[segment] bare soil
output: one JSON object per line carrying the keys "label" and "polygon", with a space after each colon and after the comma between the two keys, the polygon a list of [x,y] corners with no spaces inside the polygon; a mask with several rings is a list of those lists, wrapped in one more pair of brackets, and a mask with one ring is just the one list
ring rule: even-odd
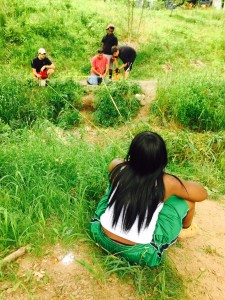
{"label": "bare soil", "polygon": [[[61,245],[56,245],[50,249],[46,250],[45,255],[41,258],[35,258],[30,254],[26,254],[17,260],[18,268],[15,275],[19,281],[16,285],[6,281],[0,283],[0,299],[14,300],[27,299],[49,300],[60,299],[93,300],[141,300],[146,298],[136,295],[134,287],[130,281],[123,282],[114,274],[108,276],[104,276],[104,272],[93,264],[88,245],[84,242],[80,242],[72,247],[69,251]],[[167,253],[176,266],[177,270],[183,277],[184,283],[187,288],[189,299],[202,300],[220,300],[225,299],[225,287],[224,283],[225,273],[225,196],[216,202],[208,200],[197,204],[195,218],[194,220],[198,227],[197,236],[179,241],[169,249]],[[147,119],[149,112],[149,102],[154,99],[156,88],[156,81],[146,82],[141,82],[145,95],[146,105],[142,107],[138,118]],[[96,129],[89,125],[89,129],[88,133],[92,138],[92,140],[97,141],[97,136]],[[89,98],[89,105],[91,108],[91,98]],[[88,114],[88,110],[84,113]]]}
{"label": "bare soil", "polygon": [[183,276],[185,285],[187,288],[190,299],[203,300],[220,300],[225,299],[225,286],[224,282],[225,274],[225,226],[224,222],[225,214],[225,202],[222,198],[219,203],[214,201],[206,200],[200,203],[197,203],[196,214],[194,220],[197,226],[197,236],[183,240],[179,243],[180,247],[176,246],[171,248],[169,251],[169,256],[175,264],[179,273]]}

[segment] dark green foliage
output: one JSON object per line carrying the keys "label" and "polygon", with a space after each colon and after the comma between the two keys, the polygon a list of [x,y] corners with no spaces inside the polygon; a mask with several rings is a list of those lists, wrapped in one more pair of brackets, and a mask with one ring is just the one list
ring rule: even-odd
{"label": "dark green foliage", "polygon": [[65,108],[66,109],[62,109],[57,119],[58,126],[64,129],[67,129],[72,128],[77,125],[79,125],[80,120],[79,111],[74,109],[73,111],[67,104]]}
{"label": "dark green foliage", "polygon": [[78,110],[81,106],[81,99],[84,94],[84,90],[81,85],[71,80],[64,82],[57,82],[44,88],[39,87],[35,81],[33,80],[24,81],[13,78],[8,78],[5,82],[0,84],[0,118],[5,124],[9,124],[12,129],[21,128],[25,126],[30,125],[37,119],[48,119],[56,124],[60,124],[65,128],[79,124],[79,114]]}
{"label": "dark green foliage", "polygon": [[14,78],[8,78],[5,82],[1,82],[0,87],[0,117],[3,122],[10,125],[13,128],[23,127],[31,123],[35,120],[37,116],[41,117],[43,111],[44,114],[44,108],[42,108],[42,113],[39,109],[39,99],[38,97],[34,103],[30,97],[29,82],[25,83],[21,81],[19,81]]}
{"label": "dark green foliage", "polygon": [[72,80],[67,80],[69,81],[61,82],[57,81],[47,89],[47,95],[46,95],[48,103],[51,108],[51,110],[49,110],[49,119],[54,122],[57,122],[57,119],[60,113],[67,107],[67,111],[81,108],[81,99],[84,94],[84,90],[82,86],[78,83],[77,83]]}
{"label": "dark green foliage", "polygon": [[166,121],[174,121],[181,124],[183,126],[195,130],[202,131],[206,130],[217,131],[225,129],[225,80],[221,78],[218,79],[211,74],[211,76],[203,75],[194,75],[176,78],[163,83],[159,86],[158,91],[157,98],[152,107],[152,111],[159,116],[166,119]]}
{"label": "dark green foliage", "polygon": [[140,91],[140,87],[135,84],[129,83],[126,81],[117,81],[108,86],[103,86],[96,91],[95,96],[95,109],[94,116],[95,122],[99,125],[107,127],[112,126],[116,126],[130,119],[136,115],[140,107],[140,101],[136,99],[134,95],[135,95],[136,91]]}

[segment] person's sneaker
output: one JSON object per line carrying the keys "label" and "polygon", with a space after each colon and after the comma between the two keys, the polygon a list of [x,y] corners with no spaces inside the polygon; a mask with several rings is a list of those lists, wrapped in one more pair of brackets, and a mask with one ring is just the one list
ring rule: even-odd
{"label": "person's sneaker", "polygon": [[191,227],[185,228],[183,228],[180,233],[178,237],[178,239],[183,239],[193,237],[197,234],[197,225],[194,223],[193,223],[189,226]]}
{"label": "person's sneaker", "polygon": [[102,82],[102,78],[99,77],[97,80],[98,80],[98,84],[99,86]]}
{"label": "person's sneaker", "polygon": [[40,79],[39,82],[39,86],[43,87],[46,86],[46,80],[42,79]]}

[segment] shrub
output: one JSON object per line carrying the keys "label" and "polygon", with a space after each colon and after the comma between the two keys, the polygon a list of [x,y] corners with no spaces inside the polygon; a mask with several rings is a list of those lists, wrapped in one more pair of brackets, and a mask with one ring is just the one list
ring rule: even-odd
{"label": "shrub", "polygon": [[79,124],[80,120],[79,113],[80,112],[76,109],[73,110],[73,109],[67,105],[65,108],[65,109],[62,110],[57,119],[57,122],[58,126],[64,129],[68,129],[74,127],[74,126]]}
{"label": "shrub", "polygon": [[95,102],[94,109],[95,107],[94,118],[95,122],[99,125],[107,127],[111,126],[115,126],[125,122],[130,119],[136,115],[140,107],[140,102],[135,98],[134,94],[141,89],[135,84],[129,83],[126,81],[117,81],[108,86],[103,86],[98,89],[95,94]]}
{"label": "shrub", "polygon": [[66,128],[79,123],[79,117],[78,110],[81,106],[81,100],[84,90],[81,85],[71,80],[64,82],[57,82],[53,85],[42,89],[32,80],[24,81],[9,77],[4,83],[0,81],[0,118],[5,124],[9,124],[12,129],[21,128],[31,124],[38,119],[48,119],[55,124],[62,124]]}
{"label": "shrub", "polygon": [[[72,125],[71,122],[71,116],[78,124],[79,114],[74,112],[74,109],[79,110],[77,109],[81,108],[82,103],[81,99],[84,94],[84,88],[78,83],[71,80],[63,82],[56,82],[52,85],[50,90],[47,91],[47,98],[48,104],[51,109],[49,109],[49,113],[48,118],[54,123],[60,123],[66,125],[66,120],[70,121],[68,125]],[[63,120],[64,116],[66,118]]]}
{"label": "shrub", "polygon": [[35,96],[35,101],[30,93],[30,86],[28,82],[24,82],[11,77],[10,77],[3,83],[2,81],[0,84],[0,117],[4,123],[11,125],[12,129],[17,128],[23,127],[31,123],[35,120],[37,116],[41,117],[42,113],[44,110],[43,106],[39,102],[40,98]]}
{"label": "shrub", "polygon": [[161,117],[166,119],[166,121],[174,121],[189,129],[201,131],[208,130],[214,131],[225,130],[225,83],[224,79],[207,75],[199,75],[197,74],[187,77],[174,78],[162,83],[158,88],[157,97],[152,106],[152,112]]}

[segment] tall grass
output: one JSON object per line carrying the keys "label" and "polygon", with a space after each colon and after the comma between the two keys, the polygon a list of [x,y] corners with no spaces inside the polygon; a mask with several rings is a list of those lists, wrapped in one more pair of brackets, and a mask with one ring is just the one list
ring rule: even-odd
{"label": "tall grass", "polygon": [[[124,141],[117,140],[113,143],[107,139],[101,146],[85,142],[79,134],[75,137],[69,134],[64,136],[48,122],[41,125],[36,124],[35,130],[26,130],[12,133],[2,139],[0,152],[1,216],[1,251],[10,246],[18,246],[29,241],[40,243],[44,236],[51,233],[52,227],[57,229],[56,239],[61,235],[65,227],[72,227],[77,234],[81,234],[88,226],[89,220],[99,199],[107,186],[107,166],[115,154],[124,157],[131,137],[124,137]],[[224,141],[223,136],[199,136],[185,132],[174,133],[169,131],[159,130],[166,140],[170,161],[169,170],[197,181],[199,176],[205,185],[224,193],[223,176],[225,166],[223,156],[219,157],[218,153],[224,148]]]}
{"label": "tall grass", "polygon": [[[1,200],[1,251],[11,245],[21,245],[29,240],[40,242],[38,238],[42,239],[43,232],[48,231],[46,227],[49,221],[52,226],[56,226],[60,228],[59,233],[65,227],[68,221],[68,226],[73,227],[75,232],[80,232],[86,226],[90,216],[90,207],[94,207],[96,198],[99,198],[104,188],[104,169],[106,173],[106,168],[105,158],[109,155],[106,153],[102,158],[96,155],[99,151],[98,147],[91,147],[81,140],[60,139],[54,129],[50,124],[46,123],[44,131],[24,131],[20,134],[16,134],[7,139],[2,143],[1,152],[0,174],[2,195]],[[82,154],[85,153],[85,160]]]}
{"label": "tall grass", "polygon": [[12,129],[21,128],[32,125],[32,123],[38,119],[47,119],[65,129],[79,125],[80,121],[79,109],[82,107],[82,97],[85,93],[83,87],[78,83],[69,79],[66,82],[56,81],[44,89],[40,89],[36,82],[29,80],[24,81],[15,77],[8,77],[10,78],[0,80],[0,117],[2,122],[9,125]]}
{"label": "tall grass", "polygon": [[94,115],[94,119],[97,125],[108,127],[112,127],[117,126],[127,121],[132,119],[132,117],[136,116],[140,107],[140,101],[135,98],[135,94],[140,93],[142,88],[137,84],[129,83],[123,80],[119,80],[119,81],[112,83],[108,86],[103,85],[101,89],[97,90],[95,93],[95,101],[94,106],[95,110]]}
{"label": "tall grass", "polygon": [[178,124],[190,129],[200,131],[216,131],[225,130],[225,82],[223,78],[219,78],[213,73],[194,74],[188,73],[183,76],[175,77],[170,77],[168,80],[164,80],[159,84],[156,98],[151,110],[163,119],[164,117],[167,122],[177,122]]}

